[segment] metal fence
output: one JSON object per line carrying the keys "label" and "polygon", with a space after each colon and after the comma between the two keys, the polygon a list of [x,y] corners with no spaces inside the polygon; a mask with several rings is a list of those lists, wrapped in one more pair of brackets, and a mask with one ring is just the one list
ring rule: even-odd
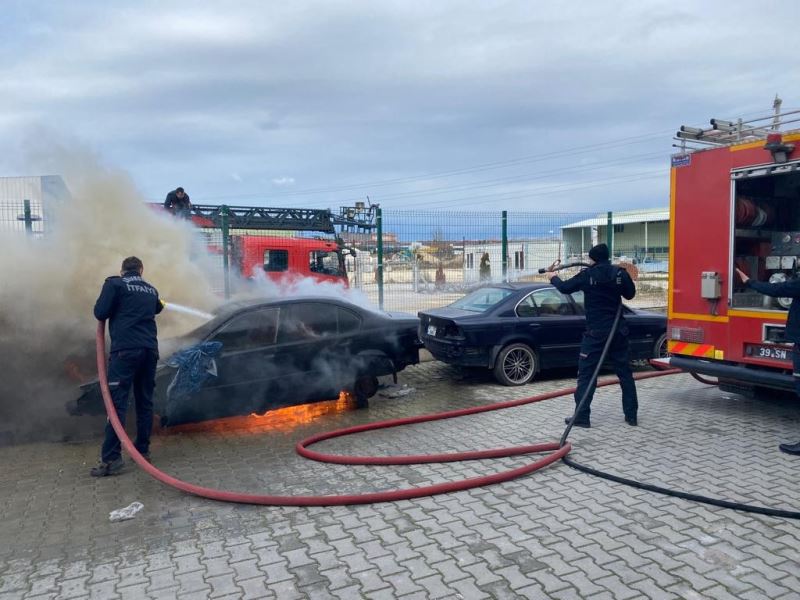
{"label": "metal fence", "polygon": [[[355,285],[386,310],[401,310],[410,312],[448,304],[476,286],[491,282],[548,281],[538,271],[556,260],[567,262],[585,259],[591,245],[601,242],[608,243],[615,261],[627,267],[637,281],[638,293],[633,305],[657,309],[666,306],[668,247],[667,223],[652,229],[646,242],[632,230],[637,228],[630,224],[626,235],[625,226],[614,225],[614,214],[606,215],[601,219],[594,213],[519,212],[513,211],[465,212],[382,210],[381,226],[373,247],[365,243],[361,245],[366,255],[357,270],[376,273],[374,277],[354,277]],[[381,270],[379,260],[381,243],[383,247]],[[588,223],[582,227],[569,227],[577,223]]]}
{"label": "metal fence", "polygon": [[[384,310],[413,312],[449,304],[476,286],[492,282],[547,281],[538,271],[555,260],[568,261],[584,259],[591,245],[601,242],[608,243],[615,261],[626,266],[637,281],[637,295],[631,305],[647,308],[666,307],[668,251],[668,221],[651,222],[617,218],[611,213],[521,212],[420,211],[370,208],[368,216],[362,205],[354,219],[347,217],[348,208],[338,215],[323,210],[228,207],[207,207],[192,217],[198,227],[195,255],[202,254],[216,290],[225,297],[235,294],[242,281],[242,239],[257,237],[334,240],[345,249],[345,264],[350,287],[359,290]],[[46,220],[37,222],[22,200],[15,203],[0,200],[0,230],[27,231],[34,235],[48,229]],[[308,229],[300,232],[284,221],[298,216],[315,218],[314,224],[297,225]],[[262,267],[267,270],[267,254],[261,252]],[[321,260],[319,251],[304,260]],[[282,229],[268,228],[279,218]]]}
{"label": "metal fence", "polygon": [[[324,239],[335,240],[345,249],[345,264],[350,287],[361,291],[375,304],[386,310],[413,312],[449,304],[477,286],[490,283],[548,281],[538,271],[556,260],[566,262],[585,260],[590,246],[600,242],[608,243],[615,261],[625,266],[637,281],[638,295],[631,304],[647,308],[662,308],[666,306],[668,251],[668,223],[664,221],[649,225],[637,222],[615,223],[614,214],[578,213],[492,211],[488,212],[383,210],[376,209],[372,219],[355,225],[341,224]],[[271,230],[268,219],[259,230],[252,219],[245,222],[224,216],[226,212],[223,208],[217,221],[201,230],[221,269],[215,285],[221,293],[235,292],[237,277],[242,266],[241,243],[244,238],[321,238],[319,231]],[[313,262],[316,252],[308,251],[306,260]],[[266,254],[263,267],[268,270]]]}

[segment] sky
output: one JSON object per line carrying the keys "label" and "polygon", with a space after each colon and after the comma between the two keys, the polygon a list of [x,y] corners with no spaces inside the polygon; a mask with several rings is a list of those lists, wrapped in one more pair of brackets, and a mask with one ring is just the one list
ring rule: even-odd
{"label": "sky", "polygon": [[350,0],[273,2],[263,0],[196,3],[168,0],[3,1],[0,16],[0,176],[51,174],[59,169],[50,149],[90,151],[105,165],[126,171],[143,199],[162,202],[167,191],[183,185],[195,203],[332,208],[368,200],[390,210],[457,211],[597,212],[667,206],[672,137],[680,125],[707,126],[711,117],[731,119],[769,115],[776,93],[783,99],[783,110],[800,109],[800,40],[793,28],[800,19],[800,1],[590,1],[415,2]]}

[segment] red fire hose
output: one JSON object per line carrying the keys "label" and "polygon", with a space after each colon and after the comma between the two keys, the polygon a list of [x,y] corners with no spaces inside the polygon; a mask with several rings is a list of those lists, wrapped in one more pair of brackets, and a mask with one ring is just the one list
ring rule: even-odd
{"label": "red fire hose", "polygon": [[[366,431],[444,419],[513,407],[571,394],[576,388],[570,388],[517,400],[471,408],[361,425],[315,435],[297,443],[296,450],[300,455],[318,461],[341,464],[382,465],[416,464],[506,457],[530,453],[551,452],[546,456],[523,466],[490,475],[414,488],[352,495],[304,496],[282,496],[225,491],[192,484],[166,474],[148,462],[134,446],[118,417],[111,398],[107,377],[105,354],[105,320],[97,325],[96,342],[98,375],[105,407],[110,421],[125,450],[142,469],[157,480],[185,492],[219,501],[264,505],[293,506],[326,506],[362,504],[402,500],[464,490],[510,480],[534,472],[566,456],[572,448],[568,441],[561,447],[555,442],[486,450],[443,454],[376,457],[332,455],[312,451],[308,447],[320,441]],[[637,374],[636,380],[662,376],[676,371]],[[598,387],[615,384],[615,379],[597,383]]]}

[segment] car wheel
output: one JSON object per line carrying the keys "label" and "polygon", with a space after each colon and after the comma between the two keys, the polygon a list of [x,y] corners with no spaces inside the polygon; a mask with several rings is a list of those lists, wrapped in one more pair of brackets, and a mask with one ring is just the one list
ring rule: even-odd
{"label": "car wheel", "polygon": [[357,409],[367,408],[369,405],[368,399],[376,394],[378,389],[378,379],[373,376],[362,376],[357,379],[353,387],[353,394],[355,397]]}
{"label": "car wheel", "polygon": [[499,353],[494,366],[494,375],[498,382],[507,386],[517,386],[527,384],[534,378],[537,368],[537,357],[534,351],[525,344],[518,343],[507,346]]}
{"label": "car wheel", "polygon": [[653,350],[653,358],[664,358],[668,356],[668,351],[667,336],[664,332],[657,340],[654,345]]}

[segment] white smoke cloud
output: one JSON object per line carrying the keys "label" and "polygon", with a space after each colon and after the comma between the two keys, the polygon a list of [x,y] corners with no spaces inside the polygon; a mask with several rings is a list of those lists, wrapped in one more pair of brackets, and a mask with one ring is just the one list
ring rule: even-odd
{"label": "white smoke cloud", "polygon": [[[78,380],[93,375],[93,339],[96,322],[91,311],[106,276],[117,275],[124,257],[135,255],[144,261],[144,278],[155,285],[164,299],[210,311],[221,301],[215,295],[190,225],[148,207],[125,172],[103,166],[94,154],[82,148],[53,146],[32,155],[31,163],[48,166],[48,171],[62,173],[74,198],[54,207],[48,234],[39,239],[30,238],[18,231],[0,230],[0,268],[5,276],[0,292],[0,363],[6,368],[0,383],[0,438],[49,432],[60,436],[65,401],[76,395]],[[165,313],[158,318],[160,336],[176,335],[197,324],[196,318],[176,313]]]}

